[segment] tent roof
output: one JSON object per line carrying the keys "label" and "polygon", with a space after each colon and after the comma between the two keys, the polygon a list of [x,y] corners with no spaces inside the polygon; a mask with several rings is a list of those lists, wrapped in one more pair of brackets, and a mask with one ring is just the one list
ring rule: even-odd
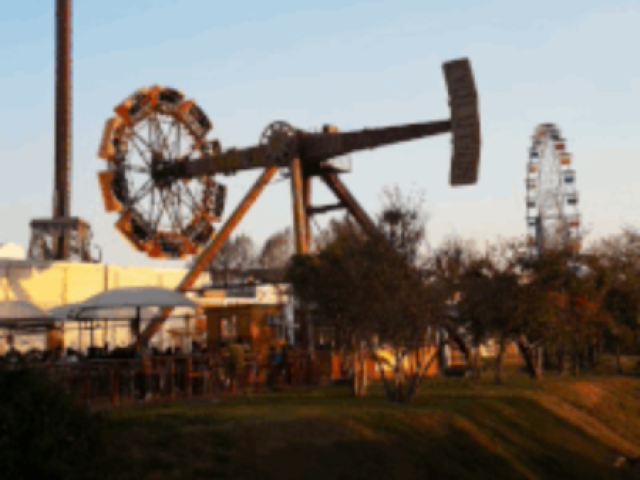
{"label": "tent roof", "polygon": [[110,309],[124,307],[158,307],[162,308],[171,307],[181,307],[196,308],[197,304],[176,291],[157,287],[131,287],[106,291],[93,296],[78,305],[80,311],[99,309]]}

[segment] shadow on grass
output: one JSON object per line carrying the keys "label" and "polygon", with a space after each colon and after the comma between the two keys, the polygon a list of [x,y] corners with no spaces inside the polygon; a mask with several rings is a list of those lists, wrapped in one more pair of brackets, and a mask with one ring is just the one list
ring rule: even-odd
{"label": "shadow on grass", "polygon": [[636,478],[611,467],[614,457],[610,447],[567,419],[552,412],[533,399],[506,391],[502,396],[497,388],[492,395],[461,395],[444,391],[419,397],[412,406],[391,405],[381,397],[352,399],[344,390],[329,390],[288,395],[268,395],[216,405],[206,404],[178,405],[121,413],[113,425],[110,451],[111,464],[118,467],[118,479],[226,478],[243,479],[309,479],[434,478],[495,479],[528,478],[597,479]]}
{"label": "shadow on grass", "polygon": [[612,448],[599,439],[587,433],[577,424],[552,412],[533,399],[511,395],[502,397],[482,398],[463,398],[454,395],[442,396],[430,399],[424,399],[417,404],[424,408],[445,410],[462,418],[492,444],[499,446],[506,457],[516,464],[540,478],[572,478],[589,479],[618,478],[633,478],[629,472],[621,472],[611,467],[616,455]]}

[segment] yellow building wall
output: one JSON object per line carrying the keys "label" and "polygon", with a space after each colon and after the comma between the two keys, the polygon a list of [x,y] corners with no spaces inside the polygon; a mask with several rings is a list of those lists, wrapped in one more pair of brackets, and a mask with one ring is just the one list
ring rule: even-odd
{"label": "yellow building wall", "polygon": [[[0,263],[0,283],[2,300],[26,300],[46,310],[63,304],[80,302],[97,293],[116,288],[132,286],[155,286],[174,289],[187,273],[187,269],[156,269],[149,267],[130,267],[114,265],[69,263],[65,262],[13,262]],[[195,286],[203,285],[208,279],[203,274]]]}

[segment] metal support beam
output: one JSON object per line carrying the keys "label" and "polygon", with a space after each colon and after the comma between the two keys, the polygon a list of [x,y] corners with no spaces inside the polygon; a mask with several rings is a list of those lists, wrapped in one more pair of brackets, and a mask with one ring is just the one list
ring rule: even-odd
{"label": "metal support beam", "polygon": [[311,251],[312,249],[312,236],[310,220],[310,216],[309,212],[311,208],[312,183],[312,177],[305,175],[303,177],[303,199],[305,218],[306,240],[308,250]]}
{"label": "metal support beam", "polygon": [[329,212],[346,208],[346,205],[340,202],[335,204],[322,206],[309,206],[307,209],[307,215],[310,217],[315,215]]}
{"label": "metal support beam", "polygon": [[327,173],[321,177],[326,184],[348,210],[368,235],[373,238],[379,239],[383,236],[372,220],[351,194],[347,188],[335,173]]}
{"label": "metal support beam", "polygon": [[308,222],[305,208],[303,188],[302,169],[300,158],[295,158],[291,163],[290,167],[294,224],[295,233],[296,249],[297,253],[303,255],[308,253],[308,241],[307,226]]}
{"label": "metal support beam", "polygon": [[[175,290],[180,292],[184,292],[192,288],[200,275],[206,267],[215,257],[230,236],[233,231],[273,177],[277,171],[277,167],[268,167],[263,173],[249,191],[224,225],[220,231],[195,261],[193,266]],[[158,317],[154,318],[142,333],[140,337],[140,343],[147,343],[159,329],[163,323],[170,315],[174,308],[165,308]]]}

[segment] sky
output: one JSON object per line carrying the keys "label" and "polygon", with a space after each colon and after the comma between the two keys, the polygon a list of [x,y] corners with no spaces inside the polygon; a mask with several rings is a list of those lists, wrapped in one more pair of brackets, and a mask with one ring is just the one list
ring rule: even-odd
{"label": "sky", "polygon": [[[470,58],[479,94],[482,137],[480,175],[477,185],[462,187],[449,186],[450,134],[352,155],[353,171],[342,178],[363,206],[372,215],[380,206],[380,191],[386,186],[398,185],[403,191],[424,190],[427,198],[429,243],[435,245],[452,235],[483,241],[525,235],[525,170],[534,127],[544,122],[558,125],[574,158],[582,219],[590,241],[639,223],[635,209],[640,199],[637,188],[640,171],[640,66],[636,51],[640,41],[640,1],[539,1],[533,2],[459,0],[447,2],[401,0],[361,2],[348,0],[294,1],[290,0],[217,2],[206,0],[111,0],[107,2],[75,0],[73,10],[73,168],[72,213],[89,220],[107,263],[130,265],[183,266],[181,261],[154,261],[133,250],[113,228],[117,215],[104,212],[96,175],[106,167],[96,155],[105,121],[113,115],[113,108],[138,88],[158,84],[178,88],[201,105],[215,125],[211,137],[219,139],[224,148],[256,145],[264,128],[274,120],[283,120],[308,131],[329,123],[345,130],[445,119],[449,118],[442,63],[457,58]],[[23,0],[5,5],[0,20],[0,155],[4,172],[0,176],[0,241],[28,245],[30,219],[51,216],[53,183],[54,89],[54,4],[52,0]],[[237,230],[251,235],[259,243],[291,222],[291,194],[287,182],[272,182]],[[220,179],[229,187],[227,215],[259,175],[255,171]],[[323,205],[334,201],[319,181],[314,183],[314,203]]]}

